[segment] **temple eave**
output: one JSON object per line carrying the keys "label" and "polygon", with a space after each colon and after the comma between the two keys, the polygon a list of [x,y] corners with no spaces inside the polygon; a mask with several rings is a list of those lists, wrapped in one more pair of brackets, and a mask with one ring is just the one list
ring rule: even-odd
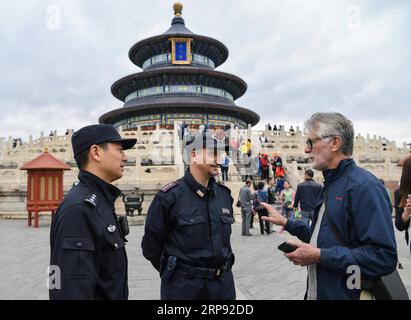
{"label": "temple eave", "polygon": [[124,101],[126,96],[135,90],[142,89],[152,86],[166,85],[167,84],[176,83],[183,84],[180,82],[184,79],[189,79],[189,83],[185,83],[188,85],[195,85],[206,84],[229,91],[235,100],[242,96],[247,91],[247,85],[245,81],[238,77],[229,73],[222,72],[198,67],[176,67],[174,66],[144,71],[126,76],[118,80],[112,85],[111,90],[112,94],[119,100]]}
{"label": "temple eave", "polygon": [[124,107],[113,110],[102,115],[99,119],[99,123],[109,123],[113,124],[117,122],[134,116],[152,114],[175,113],[187,112],[190,113],[212,113],[225,114],[242,120],[254,126],[259,122],[260,118],[255,112],[245,108],[237,106],[233,106],[229,108],[225,105],[221,105],[204,103],[152,103],[154,104],[149,104],[137,106]]}

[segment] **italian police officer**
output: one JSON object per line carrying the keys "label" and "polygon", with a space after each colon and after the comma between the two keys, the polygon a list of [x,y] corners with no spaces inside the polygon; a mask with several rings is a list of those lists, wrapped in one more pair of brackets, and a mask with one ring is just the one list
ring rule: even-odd
{"label": "italian police officer", "polygon": [[127,271],[127,257],[125,249],[127,226],[124,220],[117,218],[115,211],[114,204],[121,191],[110,183],[122,177],[125,164],[127,159],[123,151],[132,147],[136,144],[136,139],[122,139],[114,126],[105,124],[85,126],[72,135],[72,144],[74,157],[79,168],[79,180],[68,193],[59,207],[52,221],[50,238],[51,252],[50,264],[60,270],[60,286],[55,286],[49,290],[50,299],[128,299]]}
{"label": "italian police officer", "polygon": [[157,193],[148,210],[142,245],[143,254],[159,272],[161,279],[161,299],[170,300],[178,299],[213,300],[234,300],[236,296],[233,275],[231,269],[234,262],[234,257],[230,243],[231,227],[233,219],[232,199],[230,189],[217,183],[214,177],[218,174],[217,155],[219,147],[215,138],[203,132],[187,143],[186,150],[189,166],[183,178],[167,184]]}

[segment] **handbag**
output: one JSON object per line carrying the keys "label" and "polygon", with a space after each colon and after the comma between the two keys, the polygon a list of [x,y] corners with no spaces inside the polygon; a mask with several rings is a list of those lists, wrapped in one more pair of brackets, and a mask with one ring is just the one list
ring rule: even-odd
{"label": "handbag", "polygon": [[[409,300],[408,294],[396,268],[391,274],[385,275],[380,277],[376,279],[369,279],[361,281],[361,286],[363,290],[369,291],[375,300]],[[327,214],[326,216],[330,226],[333,233],[337,239],[343,246],[347,247],[351,247],[339,231],[334,223],[331,218],[330,219]]]}
{"label": "handbag", "polygon": [[240,199],[241,189],[240,190],[238,194],[238,199],[236,203],[236,207],[241,208],[242,206]]}

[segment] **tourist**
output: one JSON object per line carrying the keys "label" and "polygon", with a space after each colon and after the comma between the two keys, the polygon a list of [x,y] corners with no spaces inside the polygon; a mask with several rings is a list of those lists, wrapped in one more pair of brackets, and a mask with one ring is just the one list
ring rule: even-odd
{"label": "tourist", "polygon": [[269,165],[270,165],[267,154],[263,154],[260,158],[260,164],[259,162],[261,175],[261,180],[267,180],[267,184],[268,183],[269,177]]}
{"label": "tourist", "polygon": [[[257,190],[254,192],[253,199],[253,209],[255,213],[256,211],[259,217],[260,231],[261,235],[265,235],[264,234],[265,231],[267,235],[270,234],[270,226],[268,221],[263,221],[262,218],[264,216],[268,216],[268,212],[266,208],[261,205],[261,202],[265,202],[265,204],[268,200],[268,194],[266,190],[264,190],[264,182],[260,181],[257,186]],[[264,229],[264,225],[265,223],[265,227]]]}
{"label": "tourist", "polygon": [[184,133],[183,140],[185,142],[189,141],[191,138],[191,132],[190,127],[186,124],[184,129]]}
{"label": "tourist", "polygon": [[294,219],[294,213],[293,208],[294,206],[295,192],[290,186],[290,185],[289,181],[284,181],[284,189],[281,191],[280,196],[281,203],[282,207],[282,212],[283,216],[289,219]]}
{"label": "tourist", "polygon": [[257,176],[257,179],[261,179],[261,174],[262,174],[260,162],[261,156],[261,154],[260,153],[255,156],[252,157],[252,166],[251,164],[252,174],[253,176]]}
{"label": "tourist", "polygon": [[250,156],[252,155],[252,148],[251,139],[247,139],[247,145],[246,143],[247,149],[247,155]]}
{"label": "tourist", "polygon": [[228,135],[228,131],[231,129],[231,125],[227,122],[224,128],[224,130]]}
{"label": "tourist", "polygon": [[254,180],[254,176],[253,178],[254,172],[254,167],[253,169],[254,161],[254,157],[249,156],[249,158],[246,154],[243,163],[243,168],[241,168],[245,171],[243,171],[244,175],[243,177],[243,181],[246,181],[247,179]]}
{"label": "tourist", "polygon": [[275,178],[280,176],[284,176],[285,175],[285,171],[283,166],[282,159],[277,153],[273,153],[273,156],[270,162],[272,166],[273,174]]}
{"label": "tourist", "polygon": [[251,180],[247,180],[244,185],[240,190],[239,195],[239,199],[241,208],[242,220],[242,233],[240,233],[244,236],[251,236],[251,234],[249,230],[250,228],[251,223],[253,206],[253,197],[250,189],[251,187]]}
{"label": "tourist", "polygon": [[268,204],[272,205],[274,206],[276,201],[275,192],[275,182],[274,178],[270,178],[269,177],[267,186],[268,200]]}
{"label": "tourist", "polygon": [[230,150],[230,156],[233,160],[234,158],[237,164],[240,161],[239,156],[239,146],[237,141],[233,136],[230,140],[229,144]]}
{"label": "tourist", "polygon": [[220,161],[220,165],[222,176],[222,181],[228,181],[228,175],[230,160],[226,152],[225,151],[221,153]]}
{"label": "tourist", "polygon": [[395,219],[395,224],[396,228],[400,231],[405,231],[405,238],[407,245],[410,245],[410,252],[411,250],[411,244],[409,240],[410,227],[411,205],[411,156],[403,162],[401,179],[400,180],[400,187],[396,190],[394,195]]}
{"label": "tourist", "polygon": [[306,123],[308,132],[305,152],[311,154],[313,168],[323,172],[325,183],[323,199],[316,208],[311,228],[303,222],[287,219],[267,204],[261,204],[271,211],[271,217],[263,217],[263,219],[284,227],[286,231],[298,237],[302,242],[290,240],[289,243],[296,246],[296,250],[284,255],[293,263],[308,268],[308,276],[306,298],[310,300],[330,299],[334,300],[347,299],[359,299],[367,290],[359,290],[360,282],[357,287],[347,285],[348,268],[354,266],[360,269],[361,281],[369,279],[377,279],[396,270],[397,258],[397,249],[391,215],[391,208],[386,191],[376,177],[364,169],[357,166],[352,158],[354,146],[354,129],[351,121],[339,113],[315,113]]}
{"label": "tourist", "polygon": [[188,127],[188,126],[184,120],[183,123],[181,125],[181,140],[184,140],[185,136],[185,131]]}
{"label": "tourist", "polygon": [[243,162],[244,164],[248,155],[247,142],[243,141],[244,142],[241,142],[240,150]]}
{"label": "tourist", "polygon": [[284,188],[284,184],[285,180],[283,175],[279,175],[281,176],[277,177],[276,181],[276,185],[275,192],[279,197]]}
{"label": "tourist", "polygon": [[301,220],[309,225],[313,219],[314,211],[321,194],[322,186],[318,183],[313,180],[314,174],[313,170],[309,169],[305,171],[304,182],[298,184],[297,189],[295,196],[294,203],[294,210],[301,209]]}

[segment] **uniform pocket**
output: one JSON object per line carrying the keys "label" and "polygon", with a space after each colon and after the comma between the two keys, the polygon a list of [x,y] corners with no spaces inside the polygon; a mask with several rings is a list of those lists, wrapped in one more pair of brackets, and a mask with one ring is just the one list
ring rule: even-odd
{"label": "uniform pocket", "polygon": [[62,248],[64,251],[63,264],[61,267],[63,270],[63,274],[64,278],[92,278],[95,271],[95,246],[92,238],[77,237],[75,238],[63,238]]}
{"label": "uniform pocket", "polygon": [[231,225],[232,225],[234,220],[233,219],[231,216],[221,215],[220,219],[221,221],[222,238],[222,242],[225,247],[228,247],[230,244],[230,238],[232,230]]}
{"label": "uniform pocket", "polygon": [[200,249],[204,248],[207,240],[205,236],[206,236],[205,231],[205,220],[204,216],[193,216],[189,217],[178,217],[178,224],[181,228],[184,242],[183,246],[188,249]]}
{"label": "uniform pocket", "polygon": [[125,243],[120,237],[120,235],[115,233],[116,234],[106,234],[103,236],[104,240],[103,250],[101,258],[101,269],[104,274],[110,274],[118,271],[125,267],[126,264],[125,259],[125,253],[124,249]]}

